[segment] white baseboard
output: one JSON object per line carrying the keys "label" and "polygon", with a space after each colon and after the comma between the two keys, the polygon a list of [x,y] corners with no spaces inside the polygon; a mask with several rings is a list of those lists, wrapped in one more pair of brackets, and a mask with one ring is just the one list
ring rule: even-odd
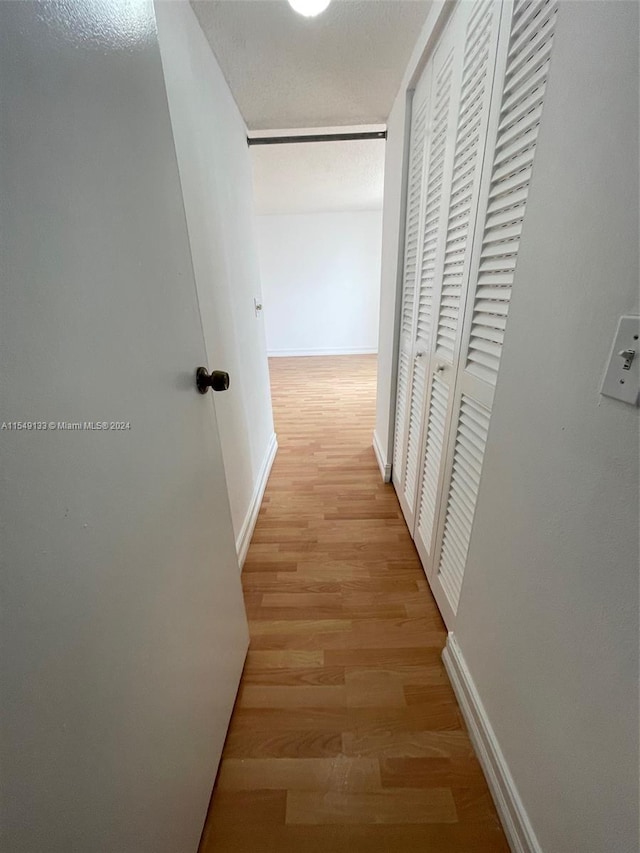
{"label": "white baseboard", "polygon": [[387,462],[381,447],[377,433],[374,429],[372,443],[377,462],[384,482],[389,483],[391,479],[391,463]]}
{"label": "white baseboard", "polygon": [[268,357],[292,357],[334,355],[350,355],[377,354],[378,348],[317,348],[314,349],[269,350],[267,353]]}
{"label": "white baseboard", "polygon": [[270,473],[278,447],[276,434],[273,433],[258,476],[254,490],[246,516],[240,531],[236,539],[236,549],[241,570],[247,554]]}
{"label": "white baseboard", "polygon": [[455,637],[453,633],[449,633],[442,657],[469,731],[478,758],[481,764],[511,849],[515,853],[543,853],[538,842],[486,712]]}

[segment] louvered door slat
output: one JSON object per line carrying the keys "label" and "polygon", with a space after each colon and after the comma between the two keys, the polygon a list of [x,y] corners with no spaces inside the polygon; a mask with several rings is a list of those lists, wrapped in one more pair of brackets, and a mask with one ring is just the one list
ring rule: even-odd
{"label": "louvered door slat", "polygon": [[541,117],[542,109],[541,104],[526,115],[519,123],[512,125],[508,132],[499,138],[499,155],[496,161],[496,166],[512,159],[524,152],[534,145],[537,135],[537,129]]}
{"label": "louvered door slat", "polygon": [[526,63],[522,64],[514,61],[511,67],[507,69],[507,76],[510,76],[510,84],[506,92],[510,93],[526,84],[530,75],[538,71],[549,59],[551,51],[552,41],[551,37],[553,30],[549,29],[546,40],[543,40],[539,45],[539,52],[531,56]]}
{"label": "louvered door slat", "polygon": [[531,11],[530,15],[526,16],[516,13],[518,24],[513,32],[508,57],[512,58],[516,55],[523,53],[524,47],[532,42],[548,23],[555,13],[555,3],[549,3],[544,0],[540,0]]}
{"label": "louvered door slat", "polygon": [[401,351],[399,355],[396,400],[396,412],[394,438],[393,463],[394,474],[400,482],[403,474],[403,447],[406,416],[407,394],[407,390],[409,367],[409,357],[406,352]]}
{"label": "louvered door slat", "polygon": [[[541,57],[545,58],[549,55],[551,48],[549,36],[553,29],[556,11],[554,2],[548,2],[545,6],[546,14],[536,17],[532,22],[528,38],[522,40],[519,47],[514,47],[510,54],[510,62],[507,68],[507,77],[513,81],[513,85],[519,85],[521,79],[520,74],[532,60],[538,66],[541,62]],[[526,76],[530,74],[528,69]]]}
{"label": "louvered door slat", "polygon": [[413,370],[411,397],[409,407],[409,419],[406,458],[405,457],[404,493],[409,509],[413,511],[414,498],[417,481],[420,449],[420,440],[422,424],[421,420],[424,395],[425,370],[424,359],[418,359]]}
{"label": "louvered door slat", "polygon": [[426,353],[429,351],[433,313],[433,298],[437,256],[439,247],[440,221],[442,206],[443,183],[451,101],[454,54],[450,50],[437,73],[435,84],[435,120],[432,127],[432,141],[430,147],[425,198],[425,211],[417,329],[416,336],[419,350]]}
{"label": "louvered door slat", "polygon": [[517,42],[523,32],[529,27],[532,20],[537,17],[544,8],[548,4],[548,0],[517,0],[514,4],[514,10],[511,27],[510,47]]}
{"label": "louvered door slat", "polygon": [[508,313],[508,306],[505,302],[502,295],[504,291],[501,291],[500,299],[488,300],[479,299],[474,306],[474,318],[483,316],[484,314],[488,314],[491,316],[487,318],[487,322],[492,321],[491,315],[495,315],[497,317],[506,316]]}
{"label": "louvered door slat", "polygon": [[545,90],[546,87],[543,80],[527,95],[523,94],[519,100],[512,103],[510,108],[505,107],[503,111],[503,118],[498,129],[500,133],[509,125],[521,119],[543,102]]}
{"label": "louvered door slat", "polygon": [[[488,329],[478,328],[476,333],[479,340],[486,339],[486,341],[494,345],[496,341],[500,344],[502,343],[504,335],[504,328],[500,328],[500,325],[494,325]],[[506,325],[503,321],[503,326]]]}
{"label": "louvered door slat", "polygon": [[511,33],[489,192],[489,199],[484,225],[465,366],[469,372],[491,385],[496,383],[504,339],[504,330],[510,302],[519,246],[542,111],[557,11],[556,0],[543,0],[515,8],[512,21]]}
{"label": "louvered door slat", "polygon": [[494,199],[498,197],[525,187],[528,193],[528,186],[531,174],[531,169],[526,169],[504,178],[500,183],[495,183],[489,189],[489,198]]}
{"label": "louvered door slat", "polygon": [[503,99],[502,110],[503,118],[500,124],[500,129],[507,124],[512,110],[522,104],[522,100],[545,85],[547,74],[547,65],[546,62],[537,67],[515,92],[510,95],[506,92]]}
{"label": "louvered door slat", "polygon": [[438,488],[440,469],[444,444],[446,421],[449,393],[449,387],[436,376],[433,380],[431,392],[425,443],[425,453],[423,474],[418,513],[418,532],[429,554],[432,549],[433,533],[438,495]]}
{"label": "louvered door slat", "polygon": [[[521,230],[519,222],[511,225],[507,225],[500,228],[486,228],[483,237],[483,246],[488,245],[494,248],[499,244],[509,242],[515,242],[520,243],[520,236]],[[516,241],[514,238],[518,238]]]}
{"label": "louvered door slat", "polygon": [[476,5],[467,24],[455,147],[442,276],[442,295],[436,329],[436,353],[452,363],[456,352],[461,303],[466,267],[469,257],[469,236],[477,187],[477,179],[482,150],[482,141],[488,108],[487,83],[489,76],[493,18],[496,8],[492,0],[484,0]]}
{"label": "louvered door slat", "polygon": [[420,208],[425,137],[428,100],[424,98],[416,107],[412,131],[410,158],[404,265],[402,289],[402,311],[401,332],[406,335],[412,335],[415,297],[417,261],[419,236]]}
{"label": "louvered door slat", "polygon": [[[487,214],[490,215],[504,209],[510,205],[525,204],[529,189],[525,186],[520,186],[507,193],[495,196],[491,199],[487,207]],[[512,240],[511,242],[517,243],[517,240]]]}
{"label": "louvered door slat", "polygon": [[490,417],[490,411],[463,394],[461,402],[453,456],[452,475],[450,481],[438,574],[451,606],[455,612],[458,603],[471,532]]}
{"label": "louvered door slat", "polygon": [[497,147],[501,149],[516,138],[537,125],[540,120],[541,107],[544,97],[544,86],[539,86],[527,96],[523,94],[520,100],[514,104],[510,110],[503,110],[503,122],[499,128]]}

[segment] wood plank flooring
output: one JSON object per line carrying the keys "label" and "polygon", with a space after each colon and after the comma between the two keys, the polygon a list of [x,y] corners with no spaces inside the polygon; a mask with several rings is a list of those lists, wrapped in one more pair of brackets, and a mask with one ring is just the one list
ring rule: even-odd
{"label": "wood plank flooring", "polygon": [[242,576],[251,631],[251,644],[200,849],[201,853],[404,853],[411,851],[481,853],[509,850],[440,657],[447,636],[404,521],[392,486],[382,484],[371,446],[375,401],[375,356],[273,359],[270,363],[278,452]]}

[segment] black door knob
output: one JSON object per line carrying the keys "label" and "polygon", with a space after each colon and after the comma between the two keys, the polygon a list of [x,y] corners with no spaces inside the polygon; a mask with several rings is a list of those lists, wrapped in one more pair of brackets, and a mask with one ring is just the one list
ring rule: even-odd
{"label": "black door knob", "polygon": [[201,394],[205,394],[210,387],[215,391],[226,391],[229,387],[229,374],[225,371],[213,370],[210,375],[206,368],[201,366],[196,369],[196,385],[198,390]]}

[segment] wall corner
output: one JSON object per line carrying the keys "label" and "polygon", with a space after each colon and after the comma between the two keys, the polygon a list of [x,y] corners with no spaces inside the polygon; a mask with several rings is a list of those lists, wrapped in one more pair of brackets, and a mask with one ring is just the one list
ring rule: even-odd
{"label": "wall corner", "polygon": [[391,481],[391,476],[392,468],[391,463],[387,461],[387,456],[382,447],[376,430],[373,431],[372,444],[377,462],[382,476],[383,482],[388,483]]}

